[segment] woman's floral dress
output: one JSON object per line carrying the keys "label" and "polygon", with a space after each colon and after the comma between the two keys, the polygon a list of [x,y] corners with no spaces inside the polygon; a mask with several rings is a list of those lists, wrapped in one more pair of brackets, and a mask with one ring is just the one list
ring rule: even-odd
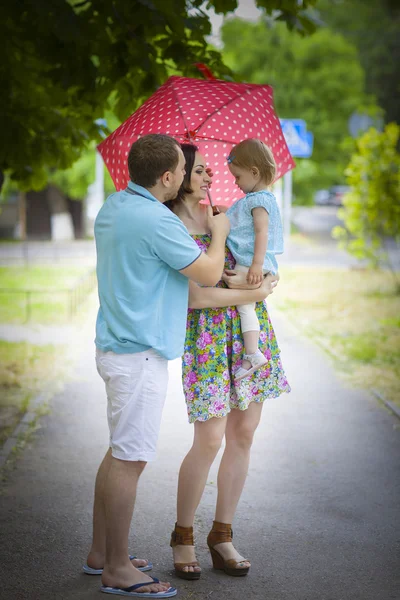
{"label": "woman's floral dress", "polygon": [[[256,303],[256,311],[260,324],[260,340],[259,347],[268,360],[267,364],[253,373],[250,377],[235,382],[234,375],[241,365],[244,348],[239,315],[235,307],[211,309],[189,309],[188,314],[185,347],[182,366],[183,370],[183,386],[190,423],[207,420],[213,417],[224,417],[234,408],[246,410],[251,402],[262,402],[268,398],[274,398],[285,392],[291,392],[281,363],[279,347],[264,302]],[[202,250],[206,252],[211,240],[210,234],[192,236]],[[234,269],[235,261],[227,248],[225,265],[225,269]],[[222,280],[216,287],[226,287]]]}

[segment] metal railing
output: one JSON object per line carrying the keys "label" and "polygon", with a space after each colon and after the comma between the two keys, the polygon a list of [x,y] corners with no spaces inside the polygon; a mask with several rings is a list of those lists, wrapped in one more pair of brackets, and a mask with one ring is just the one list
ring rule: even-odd
{"label": "metal railing", "polygon": [[71,287],[63,289],[40,289],[36,288],[26,289],[18,289],[0,288],[0,294],[6,294],[19,296],[23,295],[24,301],[25,323],[31,321],[34,304],[34,300],[40,295],[45,296],[63,295],[65,299],[65,307],[66,317],[70,319],[77,313],[78,307],[82,304],[89,294],[95,287],[97,282],[95,269],[91,269],[80,277]]}

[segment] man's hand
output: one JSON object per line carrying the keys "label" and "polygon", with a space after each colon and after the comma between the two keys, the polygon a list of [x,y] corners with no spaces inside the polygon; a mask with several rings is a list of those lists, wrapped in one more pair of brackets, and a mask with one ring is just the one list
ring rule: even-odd
{"label": "man's hand", "polygon": [[229,218],[223,213],[218,214],[213,217],[213,212],[211,206],[207,207],[207,212],[208,226],[210,230],[212,235],[218,234],[222,234],[225,238],[229,235],[230,229],[230,225]]}
{"label": "man's hand", "polygon": [[254,263],[250,266],[248,273],[247,274],[247,282],[251,285],[261,284],[263,277],[262,265],[258,265]]}

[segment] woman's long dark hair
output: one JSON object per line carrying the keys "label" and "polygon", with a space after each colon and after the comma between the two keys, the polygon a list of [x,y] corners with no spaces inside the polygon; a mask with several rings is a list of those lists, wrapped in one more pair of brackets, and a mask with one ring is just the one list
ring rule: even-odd
{"label": "woman's long dark hair", "polygon": [[174,207],[181,202],[186,195],[192,193],[193,191],[190,185],[191,174],[193,169],[195,159],[195,155],[199,148],[193,144],[187,143],[183,143],[180,145],[186,160],[185,170],[186,172],[181,186],[175,199],[165,202],[164,205],[168,208],[173,211]]}

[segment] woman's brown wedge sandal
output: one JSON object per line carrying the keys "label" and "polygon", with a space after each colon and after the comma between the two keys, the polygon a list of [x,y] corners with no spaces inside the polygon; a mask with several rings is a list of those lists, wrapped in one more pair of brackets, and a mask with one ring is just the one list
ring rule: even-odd
{"label": "woman's brown wedge sandal", "polygon": [[[193,527],[182,527],[175,524],[175,528],[171,535],[170,546],[173,548],[179,545],[189,545],[194,546]],[[199,567],[199,563],[196,561],[185,563],[174,563],[175,575],[180,578],[187,580],[198,580],[201,575],[201,571],[185,571],[184,567]]]}
{"label": "woman's brown wedge sandal", "polygon": [[213,526],[207,538],[207,542],[211,555],[214,569],[222,570],[227,574],[231,576],[238,577],[247,575],[251,567],[239,567],[240,563],[244,562],[248,562],[246,558],[241,561],[238,561],[234,559],[225,560],[215,547],[218,544],[226,542],[232,542],[233,534],[231,524],[227,524],[215,521],[214,520]]}

